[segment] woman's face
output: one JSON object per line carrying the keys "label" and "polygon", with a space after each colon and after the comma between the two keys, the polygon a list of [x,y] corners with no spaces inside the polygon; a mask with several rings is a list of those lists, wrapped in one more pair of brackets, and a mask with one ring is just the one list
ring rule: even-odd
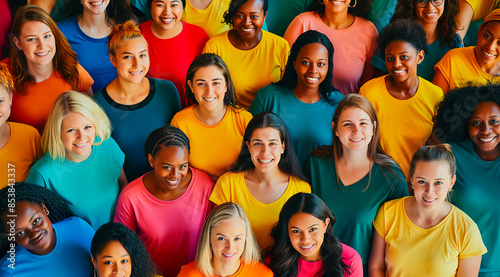
{"label": "woman's face", "polygon": [[326,47],[319,43],[311,43],[304,46],[299,52],[296,59],[293,63],[297,74],[298,81],[297,86],[310,89],[318,89],[320,84],[322,83],[326,76],[328,71],[328,51]]}
{"label": "woman's face", "polygon": [[219,67],[215,65],[212,65],[207,67],[200,67],[193,76],[193,80],[188,80],[188,85],[193,93],[196,100],[200,106],[202,108],[208,111],[220,111],[224,109],[224,98],[227,91],[227,84],[223,73]]}
{"label": "woman's face", "polygon": [[[45,255],[50,253],[54,248],[56,244],[56,236],[52,227],[52,223],[48,217],[49,211],[45,205],[39,206],[38,204],[25,201],[16,202],[15,213],[17,216],[15,219],[15,226],[4,225],[10,229],[14,226],[15,232],[15,237],[17,244],[29,251],[31,253],[37,255]],[[12,220],[12,217],[7,217],[7,212],[1,216],[4,224]]]}
{"label": "woman's face", "polygon": [[112,63],[116,68],[119,78],[125,81],[136,84],[140,83],[148,72],[150,66],[150,62],[147,44],[143,38],[133,38],[125,41],[121,47],[117,49],[115,56],[110,55],[110,59]]}
{"label": "woman's face", "polygon": [[80,113],[71,112],[62,120],[61,129],[61,139],[66,151],[66,158],[71,161],[77,163],[86,160],[90,155],[92,151],[92,145],[94,144],[95,136],[95,127],[93,123]]}
{"label": "woman's face", "polygon": [[401,40],[391,41],[386,47],[385,50],[385,61],[386,67],[390,75],[396,83],[400,83],[405,82],[412,78],[417,78],[417,67],[419,63],[423,60],[424,56],[423,50],[419,52],[409,43]]}
{"label": "woman's face", "polygon": [[438,6],[437,7],[432,4],[432,0],[431,1],[430,0],[425,8],[423,8],[419,7],[415,2],[414,6],[415,4],[415,12],[417,19],[417,21],[423,25],[430,24],[437,24],[438,21],[443,14],[444,12],[445,5],[445,1],[441,1],[443,2]]}
{"label": "woman's face", "polygon": [[281,139],[280,132],[274,128],[268,127],[266,128],[258,128],[253,131],[250,141],[246,141],[251,157],[251,159],[254,165],[256,170],[260,172],[266,172],[275,169],[279,164],[281,157],[285,150],[285,143]]}
{"label": "woman's face", "polygon": [[474,148],[479,157],[486,160],[493,160],[500,157],[500,113],[500,106],[493,102],[480,102],[469,120],[468,125],[469,136],[474,144]]}
{"label": "woman's face", "polygon": [[376,126],[372,122],[368,114],[360,108],[355,107],[351,107],[342,111],[339,117],[338,125],[335,131],[335,134],[339,139],[343,146],[344,150],[358,151],[358,150],[367,152],[369,145],[372,140]]}
{"label": "woman's face", "polygon": [[98,277],[112,277],[116,276],[125,277],[130,277],[132,270],[132,263],[131,258],[129,254],[119,241],[111,241],[102,249],[101,253],[97,254],[95,258],[92,256],[92,261],[98,273]]}
{"label": "woman's face", "polygon": [[52,66],[52,61],[56,52],[55,38],[50,28],[45,24],[39,21],[28,21],[22,26],[19,37],[14,37],[13,40],[19,50],[23,52],[26,58],[28,69],[39,69],[48,66]]}
{"label": "woman's face", "polygon": [[109,0],[80,0],[81,5],[83,6],[84,14],[87,13],[94,15],[105,14],[107,6],[109,5]]}
{"label": "woman's face", "polygon": [[454,185],[456,178],[455,174],[452,176],[450,172],[450,166],[448,162],[443,160],[438,160],[434,161],[420,161],[416,163],[414,174],[409,178],[413,187],[415,199],[421,208],[428,210],[438,210],[445,201],[448,193]]}
{"label": "woman's face", "polygon": [[288,234],[292,245],[296,251],[300,254],[302,259],[312,262],[321,260],[321,254],[320,250],[323,242],[327,227],[330,222],[328,217],[325,222],[308,213],[304,213],[300,212],[292,216],[288,224]]}
{"label": "woman's face", "polygon": [[241,5],[241,6],[233,18],[233,22],[234,28],[243,40],[253,40],[257,39],[260,33],[266,17],[266,14],[263,9],[263,0],[249,0]]}
{"label": "woman's face", "polygon": [[153,0],[150,9],[153,22],[154,25],[161,30],[169,32],[172,31],[174,32],[182,30],[182,24],[181,20],[183,13],[183,5],[181,0]]}
{"label": "woman's face", "polygon": [[481,67],[486,68],[491,68],[497,65],[500,61],[500,22],[496,21],[491,21],[480,27],[476,46],[474,50],[475,56],[478,63]]}
{"label": "woman's face", "polygon": [[240,258],[245,248],[246,235],[246,231],[244,223],[242,219],[238,217],[231,217],[229,220],[221,222],[212,229],[210,236],[210,245],[212,246],[214,270],[221,266],[238,265],[240,264]]}
{"label": "woman's face", "polygon": [[185,188],[191,179],[185,177],[189,175],[188,152],[187,148],[175,146],[170,146],[168,147],[162,146],[154,158],[151,154],[148,155],[148,159],[154,170],[157,182],[156,183],[162,186],[161,190],[175,191],[178,189]]}

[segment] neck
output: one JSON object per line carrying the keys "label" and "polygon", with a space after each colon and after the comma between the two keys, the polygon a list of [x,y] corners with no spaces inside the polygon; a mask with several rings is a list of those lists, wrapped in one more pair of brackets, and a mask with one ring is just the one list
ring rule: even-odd
{"label": "neck", "polygon": [[338,159],[338,161],[347,165],[355,165],[361,167],[365,167],[366,165],[371,163],[371,160],[368,158],[367,151],[355,151],[351,150],[346,147],[343,146],[342,156]]}
{"label": "neck", "polygon": [[123,96],[134,96],[145,90],[147,88],[149,88],[149,80],[145,77],[138,83],[133,83],[125,80],[119,77],[116,79],[116,85],[117,91],[115,92]]}
{"label": "neck", "polygon": [[473,143],[473,146],[474,150],[480,159],[484,160],[485,161],[494,161],[500,158],[500,144],[492,151],[486,152],[486,153],[482,151],[477,147],[475,143]]}
{"label": "neck", "polygon": [[386,85],[388,90],[395,98],[400,99],[408,99],[415,95],[418,89],[418,87],[419,83],[418,76],[413,76],[407,80],[403,82],[395,82],[391,75],[387,75],[386,80]]}
{"label": "neck", "polygon": [[319,101],[322,97],[319,90],[319,87],[311,88],[306,87],[299,81],[298,81],[296,86],[293,90],[293,92],[297,98],[301,101],[305,103],[314,103]]}
{"label": "neck", "polygon": [[52,75],[53,71],[53,65],[51,61],[49,64],[45,65],[41,65],[29,64],[28,67],[28,73],[34,77],[35,78],[35,82],[38,83],[46,80]]}
{"label": "neck", "polygon": [[225,105],[223,104],[218,108],[214,110],[209,110],[205,108],[199,104],[195,104],[193,108],[193,111],[197,119],[201,121],[203,123],[207,125],[214,125],[220,122],[224,117],[226,113],[227,109]]}
{"label": "neck", "polygon": [[342,30],[348,28],[354,22],[355,18],[353,15],[349,14],[347,9],[344,11],[336,13],[327,11],[325,9],[325,14],[321,17],[323,22],[329,27],[336,30]]}
{"label": "neck", "polygon": [[407,213],[414,216],[414,218],[418,220],[418,222],[414,222],[419,226],[425,228],[429,228],[434,226],[438,224],[449,212],[451,208],[451,204],[445,201],[440,205],[432,209],[423,209],[417,202],[414,196],[406,199],[410,201],[408,204],[409,209],[408,209]]}
{"label": "neck", "polygon": [[223,277],[232,275],[237,272],[241,264],[241,261],[239,260],[233,263],[222,263],[220,262],[216,259],[214,259],[214,275]]}
{"label": "neck", "polygon": [[248,172],[247,178],[251,179],[256,183],[266,185],[271,185],[276,184],[276,180],[279,180],[283,178],[289,178],[289,176],[282,172],[281,171],[277,165],[274,169],[266,171],[266,172],[259,171],[254,168],[250,170],[246,171]]}
{"label": "neck", "polygon": [[427,42],[428,46],[429,45],[435,41],[438,36],[437,26],[437,22],[435,23],[430,24],[426,24],[421,22],[419,22],[422,26],[426,34]]}
{"label": "neck", "polygon": [[162,39],[169,39],[175,37],[181,33],[183,29],[183,24],[180,20],[172,29],[166,30],[165,30],[159,27],[152,21],[151,25],[151,29],[154,35],[159,38]]}

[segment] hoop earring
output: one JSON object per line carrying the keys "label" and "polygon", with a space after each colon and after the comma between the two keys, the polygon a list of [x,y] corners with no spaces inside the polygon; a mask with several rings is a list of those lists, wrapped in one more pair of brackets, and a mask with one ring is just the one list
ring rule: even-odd
{"label": "hoop earring", "polygon": [[322,5],[324,5],[324,0],[323,2],[320,0],[317,1]]}
{"label": "hoop earring", "polygon": [[348,5],[349,8],[353,8],[356,7],[357,3],[357,0],[355,0],[355,2],[353,6]]}

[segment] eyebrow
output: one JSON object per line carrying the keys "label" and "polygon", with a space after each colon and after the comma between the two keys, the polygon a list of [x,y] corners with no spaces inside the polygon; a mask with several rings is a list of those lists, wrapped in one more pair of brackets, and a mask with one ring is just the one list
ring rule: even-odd
{"label": "eyebrow", "polygon": [[[48,31],[42,34],[43,35],[45,35],[52,32],[51,30]],[[34,34],[29,34],[24,37],[35,36],[37,35]]]}
{"label": "eyebrow", "polygon": [[[216,236],[219,236],[226,237],[226,236],[220,233],[217,233]],[[243,233],[235,235],[235,237],[243,235]]]}
{"label": "eyebrow", "polygon": [[[310,228],[319,224],[316,223],[314,224],[313,224],[310,226],[306,228]],[[295,226],[291,226],[290,228],[300,229],[299,230],[301,229]]]}
{"label": "eyebrow", "polygon": [[[134,54],[131,52],[122,52],[121,55],[126,54]],[[147,52],[147,49],[143,49],[145,50],[141,50],[139,53]]]}
{"label": "eyebrow", "polygon": [[[222,80],[222,78],[218,77],[213,79],[212,80],[212,81],[217,80]],[[207,81],[204,79],[197,79],[194,81]]]}
{"label": "eyebrow", "polygon": [[[301,59],[306,59],[310,60],[312,59],[306,56],[302,56],[304,57],[298,57]],[[325,60],[325,61],[328,59],[324,58],[320,58],[319,60]]]}
{"label": "eyebrow", "polygon": [[[38,215],[40,213],[38,212],[35,213],[30,217],[29,222],[31,223],[34,217]],[[18,228],[14,230],[16,230],[16,231],[21,229],[23,228]]]}
{"label": "eyebrow", "polygon": [[[258,141],[264,141],[260,139],[253,139],[255,140],[251,140],[251,142]],[[277,139],[271,139],[268,141],[280,141]]]}
{"label": "eyebrow", "polygon": [[[113,258],[113,256],[107,255],[105,256],[101,257],[103,258]],[[131,256],[128,254],[129,253],[125,254],[119,257],[122,257]]]}

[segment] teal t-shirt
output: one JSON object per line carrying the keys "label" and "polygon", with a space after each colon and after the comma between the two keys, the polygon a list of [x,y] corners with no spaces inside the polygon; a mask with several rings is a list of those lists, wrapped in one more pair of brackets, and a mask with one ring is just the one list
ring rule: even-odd
{"label": "teal t-shirt", "polygon": [[379,36],[383,29],[389,24],[391,19],[395,12],[398,1],[396,0],[373,0],[371,3],[371,10],[368,14],[367,19],[373,23],[377,29]]}
{"label": "teal t-shirt", "polygon": [[315,156],[311,156],[307,159],[304,170],[307,177],[309,177],[312,188],[312,192],[320,197],[328,206],[336,218],[336,222],[334,228],[334,235],[339,238],[341,242],[350,246],[356,250],[362,258],[364,271],[366,277],[368,272],[368,262],[371,246],[373,230],[372,223],[381,204],[391,200],[403,197],[408,195],[408,190],[405,178],[399,167],[390,167],[396,174],[376,163],[372,167],[371,172],[371,176],[367,175],[357,182],[346,187],[337,176],[335,168],[335,160],[325,157]]}
{"label": "teal t-shirt", "polygon": [[451,143],[453,152],[455,156],[457,164],[457,178],[451,196],[451,203],[463,211],[472,218],[479,228],[484,243],[488,250],[488,252],[482,256],[480,273],[479,276],[486,277],[500,276],[500,206],[499,202],[500,196],[500,157],[493,161],[485,161],[479,158],[473,147],[473,141],[469,140],[456,143]]}
{"label": "teal t-shirt", "polygon": [[308,9],[313,0],[271,0],[268,4],[268,10],[266,18],[266,22],[268,27],[268,31],[273,33],[282,37],[287,29],[289,24],[295,17],[301,13],[308,11]]}
{"label": "teal t-shirt", "polygon": [[302,166],[310,152],[315,148],[324,145],[332,144],[332,129],[331,124],[335,110],[337,105],[344,96],[340,92],[336,91],[332,92],[332,99],[337,104],[331,105],[324,99],[312,104],[305,103],[299,100],[294,94],[292,90],[278,86],[273,83],[259,90],[248,111],[254,116],[262,112],[272,112],[278,115],[285,123],[288,129],[296,155],[300,165]]}
{"label": "teal t-shirt", "polygon": [[85,220],[96,230],[102,225],[108,222],[112,221],[114,214],[119,192],[118,178],[119,178],[124,161],[124,154],[113,139],[109,138],[100,144],[92,146],[92,153],[86,160],[79,163],[74,163],[65,158],[62,162],[53,160],[47,153],[38,161],[32,167],[26,182],[33,183],[44,187],[56,192],[69,203],[71,209],[75,215]]}

